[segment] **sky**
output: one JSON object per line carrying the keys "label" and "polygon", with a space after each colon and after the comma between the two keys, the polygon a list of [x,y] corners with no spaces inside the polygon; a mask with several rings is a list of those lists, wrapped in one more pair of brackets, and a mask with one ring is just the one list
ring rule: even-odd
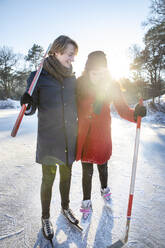
{"label": "sky", "polygon": [[88,54],[93,51],[98,50],[103,50],[107,56],[109,69],[113,77],[117,79],[123,77],[129,77],[129,66],[130,60],[128,51],[130,46],[134,44],[143,47],[143,38],[146,31],[142,25],[149,13],[149,7],[152,0],[140,0],[136,1],[128,0],[118,0],[114,1],[110,0],[52,0],[0,0],[0,11],[1,15],[0,30],[0,47],[6,46],[12,48],[15,53],[19,53],[27,55],[28,51],[33,45],[35,43],[41,46],[46,50],[49,44],[60,35],[67,35],[76,41],[79,46],[79,52],[75,59],[74,65],[74,70],[78,76],[82,73]]}

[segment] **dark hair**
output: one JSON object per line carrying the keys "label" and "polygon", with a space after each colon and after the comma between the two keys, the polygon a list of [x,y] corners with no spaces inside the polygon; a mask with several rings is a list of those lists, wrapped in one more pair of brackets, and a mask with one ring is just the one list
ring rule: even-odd
{"label": "dark hair", "polygon": [[86,62],[85,69],[84,71],[88,71],[98,69],[100,67],[105,67],[106,69],[107,65],[107,61],[105,53],[102,51],[95,51],[91,53],[88,56],[88,58]]}
{"label": "dark hair", "polygon": [[[81,76],[77,79],[77,94],[80,98],[81,97],[88,95],[93,94],[93,89],[89,86],[91,86],[90,80],[89,73],[91,70],[96,70],[100,68],[100,67],[104,67],[107,68],[107,63],[106,54],[102,51],[93,51],[95,52],[91,52],[88,56],[88,58],[86,62],[84,71]],[[110,84],[112,84],[112,80],[110,76],[110,75],[105,76],[107,77],[106,80],[108,80]]]}
{"label": "dark hair", "polygon": [[75,47],[76,55],[78,51],[78,46],[76,42],[67,36],[62,35],[60,36],[56,39],[55,39],[49,52],[49,55],[56,53],[54,52],[58,52],[62,54],[63,54],[65,50],[66,49],[68,44],[72,44]]}

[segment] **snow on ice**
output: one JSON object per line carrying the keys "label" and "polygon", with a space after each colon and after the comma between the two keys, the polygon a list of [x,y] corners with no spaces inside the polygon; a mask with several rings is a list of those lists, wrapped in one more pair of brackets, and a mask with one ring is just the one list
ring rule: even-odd
{"label": "snow on ice", "polygon": [[19,101],[13,100],[8,98],[7,100],[0,100],[0,109],[11,109],[20,108],[20,104]]}
{"label": "snow on ice", "polygon": [[[35,163],[35,154],[37,123],[37,115],[29,117],[24,117],[16,137],[12,138],[10,134],[19,112],[19,102],[8,99],[7,101],[0,101],[0,213],[0,248],[30,248],[35,247],[46,248],[50,247],[48,243],[43,237],[41,230],[41,211],[40,198],[41,166]],[[112,191],[112,206],[111,210],[105,207],[100,195],[100,187],[97,169],[94,170],[92,196],[93,212],[90,225],[85,230],[82,234],[70,226],[60,212],[59,178],[59,174],[57,173],[53,188],[53,195],[51,205],[51,217],[54,227],[55,235],[53,242],[55,247],[64,248],[103,248],[108,247],[124,235],[131,173],[136,127],[136,125],[123,120],[116,113],[112,113],[112,128],[113,154],[108,164],[109,172],[109,185]],[[134,248],[165,248],[165,239],[164,235],[165,231],[165,162],[165,95],[161,97],[160,103],[156,104],[158,112],[149,108],[147,117],[143,118],[141,130],[139,153],[134,197],[132,215],[128,243],[123,247]],[[73,163],[72,181],[70,197],[70,207],[81,221],[81,214],[79,211],[82,198],[81,179],[81,167],[80,163]],[[149,102],[147,100],[144,105],[149,106]]]}

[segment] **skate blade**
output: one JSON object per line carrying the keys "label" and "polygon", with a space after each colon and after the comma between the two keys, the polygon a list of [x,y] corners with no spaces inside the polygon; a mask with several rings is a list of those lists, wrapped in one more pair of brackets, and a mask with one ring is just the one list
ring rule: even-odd
{"label": "skate blade", "polygon": [[53,234],[52,238],[47,238],[44,232],[43,227],[42,229],[42,233],[45,239],[51,241],[52,241],[52,240],[54,236],[54,231]]}
{"label": "skate blade", "polygon": [[75,224],[70,221],[69,220],[62,212],[63,217],[66,219],[67,223],[76,229],[81,232],[83,231],[83,228],[79,223]]}

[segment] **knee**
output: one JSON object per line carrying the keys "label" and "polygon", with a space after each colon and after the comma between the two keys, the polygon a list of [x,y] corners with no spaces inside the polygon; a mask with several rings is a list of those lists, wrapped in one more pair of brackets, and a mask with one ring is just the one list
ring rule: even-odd
{"label": "knee", "polygon": [[56,167],[52,166],[46,166],[46,167],[44,166],[43,170],[42,179],[42,183],[47,185],[51,185],[53,184],[56,172]]}
{"label": "knee", "polygon": [[107,173],[107,163],[106,163],[102,165],[97,165],[98,169],[100,173],[105,174]]}
{"label": "knee", "polygon": [[70,180],[72,173],[72,168],[70,166],[62,165],[60,167],[60,179],[61,181],[65,181]]}
{"label": "knee", "polygon": [[88,164],[84,165],[83,166],[83,175],[85,176],[92,177],[93,173],[93,166],[91,166]]}
{"label": "knee", "polygon": [[93,175],[93,170],[89,171],[85,174],[89,177],[92,177]]}
{"label": "knee", "polygon": [[42,183],[48,185],[52,185],[54,181],[54,175],[43,175],[42,179]]}

